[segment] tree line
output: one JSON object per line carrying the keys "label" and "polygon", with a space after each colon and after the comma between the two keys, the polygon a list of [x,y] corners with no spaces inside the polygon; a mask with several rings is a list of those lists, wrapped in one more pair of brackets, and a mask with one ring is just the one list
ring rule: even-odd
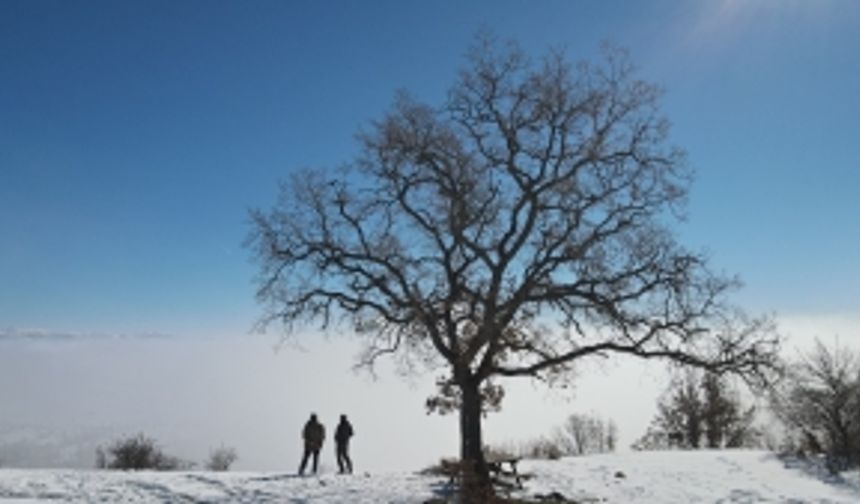
{"label": "tree line", "polygon": [[829,471],[836,472],[860,465],[860,355],[857,350],[835,343],[829,346],[817,339],[812,350],[782,364],[780,377],[768,387],[757,392],[767,413],[778,420],[782,432],[765,434],[755,423],[757,407],[745,406],[738,388],[730,386],[726,378],[712,373],[688,370],[674,380],[658,402],[658,411],[647,431],[632,447],[638,449],[767,447],[782,453],[804,456],[822,456]]}
{"label": "tree line", "polygon": [[638,450],[676,448],[732,448],[758,446],[761,433],[754,425],[755,406],[744,407],[739,391],[729,386],[726,378],[715,374],[688,369],[674,379],[657,403],[657,413],[644,435],[631,446]]}

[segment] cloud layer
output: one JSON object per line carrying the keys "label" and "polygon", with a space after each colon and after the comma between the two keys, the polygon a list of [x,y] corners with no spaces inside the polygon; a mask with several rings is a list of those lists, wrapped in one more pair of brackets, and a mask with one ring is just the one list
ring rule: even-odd
{"label": "cloud layer", "polygon": [[0,341],[7,340],[20,340],[42,342],[67,342],[85,340],[112,340],[135,339],[169,339],[175,337],[165,333],[112,333],[90,332],[63,331],[40,329],[10,327],[12,328],[0,328]]}

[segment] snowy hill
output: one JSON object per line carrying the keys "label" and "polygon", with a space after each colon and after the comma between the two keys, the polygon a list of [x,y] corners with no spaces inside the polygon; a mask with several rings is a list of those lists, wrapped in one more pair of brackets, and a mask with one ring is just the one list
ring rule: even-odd
{"label": "snowy hill", "polygon": [[[860,473],[851,473],[841,478],[827,478],[809,463],[785,462],[766,452],[750,451],[674,451],[615,454],[563,459],[559,461],[523,461],[520,471],[531,475],[520,495],[525,497],[556,492],[580,502],[685,504],[690,503],[820,503],[835,504],[860,502]],[[192,472],[175,473],[0,469],[0,502],[31,502],[42,499],[82,502],[174,502],[247,503],[270,502],[323,503],[419,503],[444,494],[447,486],[444,479],[407,473],[339,475],[331,474],[304,478],[282,473],[226,473]]]}

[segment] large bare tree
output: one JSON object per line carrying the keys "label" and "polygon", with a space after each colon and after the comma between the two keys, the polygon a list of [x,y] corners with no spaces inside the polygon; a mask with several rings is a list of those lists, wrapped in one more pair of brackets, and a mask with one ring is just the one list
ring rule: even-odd
{"label": "large bare tree", "polygon": [[678,245],[670,227],[682,214],[691,177],[682,152],[667,141],[668,123],[658,111],[659,89],[636,78],[625,52],[608,48],[599,64],[572,64],[555,51],[535,62],[514,45],[480,42],[469,52],[468,63],[440,106],[422,104],[402,93],[387,115],[360,134],[361,151],[344,169],[304,173],[284,184],[279,202],[269,212],[254,211],[251,243],[260,266],[258,299],[266,306],[265,322],[280,321],[290,330],[298,324],[346,322],[366,339],[365,365],[382,355],[393,354],[445,368],[440,395],[427,404],[459,409],[462,458],[486,481],[481,435],[482,408],[496,404],[502,393],[494,377],[564,378],[578,360],[615,354],[665,359],[718,372],[730,371],[750,376],[771,364],[777,344],[763,321],[745,317],[724,300],[737,281],[710,273],[703,257]]}

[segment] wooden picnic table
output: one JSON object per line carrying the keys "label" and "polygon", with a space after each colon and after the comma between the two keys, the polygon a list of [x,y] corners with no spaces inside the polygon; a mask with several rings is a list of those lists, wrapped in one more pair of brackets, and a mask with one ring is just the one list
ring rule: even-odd
{"label": "wooden picnic table", "polygon": [[[518,464],[521,458],[496,458],[487,460],[487,467],[492,478],[495,483],[523,489],[522,478],[517,469]],[[443,461],[440,468],[442,473],[449,477],[449,485],[457,484],[460,480],[462,467],[461,462]],[[515,485],[504,480],[503,478],[513,478]]]}
{"label": "wooden picnic table", "polygon": [[495,476],[498,482],[500,477],[513,477],[517,487],[519,488],[523,488],[522,481],[517,469],[519,458],[504,458],[500,459],[489,460],[487,463],[491,474]]}

